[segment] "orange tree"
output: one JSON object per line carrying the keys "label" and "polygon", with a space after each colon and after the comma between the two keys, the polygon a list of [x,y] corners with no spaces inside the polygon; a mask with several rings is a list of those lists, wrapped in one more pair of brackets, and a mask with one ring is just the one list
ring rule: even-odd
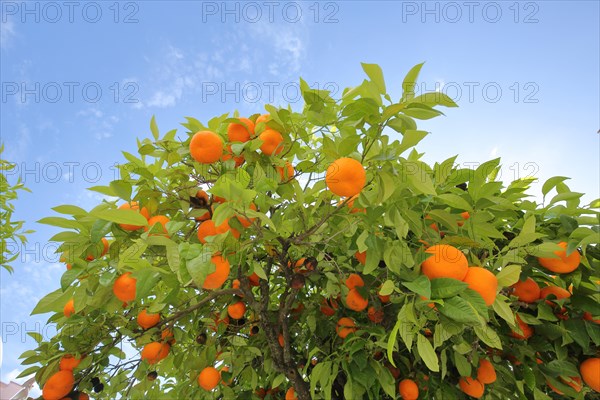
{"label": "orange tree", "polygon": [[497,179],[501,164],[497,158],[472,169],[460,168],[455,157],[429,166],[414,148],[428,133],[416,128],[415,119],[428,119],[442,114],[436,107],[456,107],[453,101],[442,93],[414,94],[420,64],[405,76],[402,98],[395,103],[387,93],[382,71],[376,64],[362,64],[368,79],[334,100],[327,91],[312,89],[299,80],[305,104],[301,112],[265,105],[268,114],[241,118],[224,114],[205,123],[187,117],[184,135],[172,130],[161,135],[153,118],[150,127],[153,139],[139,141],[137,155],[125,151],[119,179],[90,189],[111,197],[89,211],[68,204],[53,208],[60,214],[40,222],[68,229],[53,236],[67,268],[61,279],[61,287],[42,298],[33,313],[52,313],[49,321],[58,325],[57,335],[22,355],[27,374],[34,372],[46,399],[79,398],[260,399],[347,399],[488,398],[502,399],[597,398],[600,390],[600,334],[598,220],[598,200],[583,207],[580,193],[571,192],[563,177],[554,177],[542,184],[543,204],[532,201],[526,192],[533,179],[520,179],[505,185]]}

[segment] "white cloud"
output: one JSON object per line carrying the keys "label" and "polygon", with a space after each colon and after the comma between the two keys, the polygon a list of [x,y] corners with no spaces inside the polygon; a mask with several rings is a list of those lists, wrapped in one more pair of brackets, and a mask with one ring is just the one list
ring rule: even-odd
{"label": "white cloud", "polygon": [[87,127],[89,132],[92,133],[95,139],[100,140],[106,139],[112,137],[115,124],[120,121],[116,115],[107,115],[101,110],[96,107],[90,107],[86,109],[77,112],[77,116],[86,120]]}
{"label": "white cloud", "polygon": [[10,18],[4,22],[0,23],[0,49],[6,49],[10,47],[14,38],[16,35],[14,23]]}
{"label": "white cloud", "polygon": [[495,148],[494,146],[490,152],[490,156],[495,157],[496,157],[498,153],[498,149],[499,150],[497,146],[495,146]]}

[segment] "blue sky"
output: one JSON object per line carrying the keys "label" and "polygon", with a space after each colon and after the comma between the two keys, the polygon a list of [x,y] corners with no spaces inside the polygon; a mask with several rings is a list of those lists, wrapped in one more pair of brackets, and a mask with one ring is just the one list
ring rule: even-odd
{"label": "blue sky", "polygon": [[439,87],[461,106],[447,111],[446,116],[419,124],[431,133],[419,147],[429,162],[460,154],[458,162],[465,165],[499,156],[503,159],[502,178],[508,180],[532,174],[542,181],[554,175],[569,176],[571,189],[587,193],[586,201],[599,197],[599,3],[594,1],[474,2],[471,9],[463,2],[358,1],[336,2],[281,2],[270,10],[265,2],[134,1],[130,2],[76,2],[72,9],[58,1],[58,8],[39,2],[29,2],[27,11],[21,2],[2,2],[0,63],[2,88],[0,128],[6,148],[4,156],[17,163],[31,194],[22,194],[17,204],[16,218],[27,220],[27,227],[36,230],[13,275],[0,271],[0,315],[4,353],[0,377],[4,381],[16,375],[19,368],[16,356],[35,344],[24,337],[26,329],[52,333],[52,328],[43,328],[47,316],[28,317],[39,297],[57,287],[65,266],[59,265],[46,241],[55,231],[34,222],[53,213],[49,208],[61,204],[76,204],[88,209],[102,199],[85,188],[114,180],[114,164],[122,161],[121,150],[136,152],[136,139],[149,136],[149,120],[154,114],[162,132],[178,127],[186,115],[205,121],[212,116],[237,110],[244,116],[262,111],[265,103],[301,105],[296,90],[299,76],[321,88],[332,88],[339,94],[344,87],[356,85],[364,78],[359,62],[381,64],[390,93],[398,99],[403,75],[415,64],[426,60],[419,88],[432,91]]}

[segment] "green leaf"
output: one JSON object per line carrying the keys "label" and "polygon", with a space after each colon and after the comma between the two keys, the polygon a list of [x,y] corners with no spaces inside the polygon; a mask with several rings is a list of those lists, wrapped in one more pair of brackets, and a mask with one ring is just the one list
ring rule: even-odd
{"label": "green leaf", "polygon": [[466,357],[461,354],[457,352],[453,353],[455,364],[455,365],[461,377],[462,376],[471,376],[471,365],[468,361]]}
{"label": "green leaf", "polygon": [[465,211],[471,211],[472,207],[467,201],[460,196],[455,194],[448,193],[444,193],[437,196],[438,199],[442,200],[443,203],[453,208]]}
{"label": "green leaf", "polygon": [[128,182],[123,180],[117,180],[110,182],[109,187],[111,187],[113,191],[118,197],[127,201],[131,200],[132,189],[132,185]]}
{"label": "green leaf", "polygon": [[73,215],[82,215],[82,216],[87,214],[87,211],[77,206],[71,205],[59,205],[61,206],[54,207],[51,209],[57,212],[62,214]]}
{"label": "green leaf", "polygon": [[570,179],[571,178],[560,176],[550,177],[543,185],[542,188],[542,193],[544,197],[555,187],[560,183],[566,180]]}
{"label": "green leaf", "polygon": [[467,301],[462,298],[458,297],[454,297],[445,299],[443,304],[438,304],[437,307],[440,312],[441,313],[449,318],[454,320],[458,322],[469,323],[477,322],[479,319],[478,315],[473,307]]}
{"label": "green leaf", "polygon": [[69,229],[76,229],[78,230],[83,228],[82,224],[74,220],[70,220],[65,218],[59,217],[46,217],[37,221],[38,223],[43,224]]}
{"label": "green leaf", "polygon": [[477,336],[486,344],[491,347],[498,349],[502,349],[502,343],[500,338],[497,332],[486,324],[485,323],[481,325],[473,327]]}
{"label": "green leaf", "polygon": [[159,138],[159,131],[156,122],[154,114],[151,119],[150,125],[150,129],[153,136],[155,140],[158,140]]}
{"label": "green leaf", "polygon": [[127,224],[139,226],[147,226],[148,223],[145,217],[138,212],[134,210],[124,209],[109,209],[105,210],[94,210],[90,212],[90,216],[108,221],[120,224]]}
{"label": "green leaf", "polygon": [[415,94],[414,91],[420,71],[424,63],[420,63],[411,68],[411,69],[407,74],[404,79],[402,85],[402,92],[403,90],[402,99],[404,101],[413,99]]}
{"label": "green leaf", "polygon": [[510,326],[515,326],[515,317],[511,309],[506,297],[501,295],[498,295],[493,305],[493,308],[497,315],[506,321]]}
{"label": "green leaf", "polygon": [[496,276],[498,283],[499,287],[507,287],[512,285],[518,282],[521,273],[522,267],[519,265],[512,264],[514,265],[508,265],[502,268],[502,269]]}
{"label": "green leaf", "polygon": [[392,294],[395,288],[395,286],[394,282],[390,280],[386,280],[383,284],[379,292],[380,295],[384,296]]}
{"label": "green leaf", "polygon": [[140,299],[144,298],[151,293],[156,289],[156,285],[159,280],[160,276],[157,272],[151,269],[147,268],[142,268],[133,272],[131,276],[137,279],[136,286],[136,299]]}
{"label": "green leaf", "polygon": [[430,299],[432,295],[431,290],[431,282],[425,275],[421,275],[411,282],[402,282],[403,287],[404,286],[413,292],[428,299]]}
{"label": "green leaf", "polygon": [[363,69],[373,83],[375,83],[378,89],[380,94],[386,94],[386,88],[382,70],[380,66],[376,64],[361,63]]}
{"label": "green leaf", "polygon": [[421,166],[422,163],[416,162],[406,162],[402,162],[402,167],[400,173],[402,182],[408,182],[417,193],[429,195],[436,195],[436,191],[430,176]]}
{"label": "green leaf", "polygon": [[456,279],[446,278],[437,278],[431,280],[431,299],[443,299],[452,297],[464,291],[468,287],[467,283],[460,281]]}
{"label": "green leaf", "polygon": [[458,228],[457,222],[454,216],[446,211],[441,209],[433,209],[428,212],[428,218],[431,218],[436,221],[442,223],[445,227],[450,229],[452,232],[456,232]]}
{"label": "green leaf", "polygon": [[400,145],[397,150],[397,154],[401,154],[405,151],[417,145],[423,138],[429,134],[429,132],[420,130],[415,130],[409,129],[404,132],[401,144]]}
{"label": "green leaf", "polygon": [[431,344],[424,335],[418,334],[417,339],[417,351],[427,367],[434,372],[439,372],[439,361],[436,353]]}
{"label": "green leaf", "polygon": [[64,306],[71,297],[71,293],[67,292],[63,292],[59,289],[55,291],[48,294],[41,299],[34,308],[30,315],[41,314],[51,312],[57,312],[62,310]]}
{"label": "green leaf", "polygon": [[203,249],[203,253],[197,257],[187,261],[186,263],[186,267],[193,281],[197,287],[202,287],[207,276],[212,273],[215,272],[216,268],[215,264],[212,263],[211,259],[211,255],[208,249]]}
{"label": "green leaf", "polygon": [[95,186],[88,188],[88,190],[93,191],[109,196],[113,197],[117,197],[117,195],[114,191],[110,186]]}
{"label": "green leaf", "polygon": [[410,103],[419,103],[424,104],[431,107],[438,105],[449,107],[458,107],[458,105],[447,95],[441,92],[434,92],[425,93],[421,95],[414,98]]}

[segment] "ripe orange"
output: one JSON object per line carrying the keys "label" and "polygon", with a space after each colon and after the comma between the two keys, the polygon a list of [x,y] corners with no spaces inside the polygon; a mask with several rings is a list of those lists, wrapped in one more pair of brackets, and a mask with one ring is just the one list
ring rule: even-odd
{"label": "ripe orange", "polygon": [[129,302],[135,300],[136,294],[136,286],[137,280],[131,277],[131,272],[127,272],[122,275],[118,277],[115,281],[113,285],[113,292],[118,299],[123,302]]}
{"label": "ripe orange", "polygon": [[295,171],[292,164],[291,163],[286,161],[285,167],[277,166],[276,165],[276,170],[278,173],[281,182],[284,183],[288,182],[290,180],[294,177]]}
{"label": "ripe orange", "polygon": [[600,392],[600,358],[589,358],[581,363],[580,368],[580,373],[583,380],[590,388],[597,392]]}
{"label": "ripe orange", "polygon": [[557,258],[544,258],[542,257],[538,258],[540,265],[553,272],[558,273],[569,273],[577,269],[580,263],[580,255],[577,250],[573,251],[568,257],[566,254],[567,242],[561,242],[557,244],[565,250],[561,251],[557,251],[553,252],[559,257]]}
{"label": "ripe orange", "polygon": [[518,297],[519,300],[528,303],[532,303],[536,301],[540,298],[540,287],[533,279],[528,277],[525,281],[519,281],[512,286],[513,290],[513,294]]}
{"label": "ripe orange", "polygon": [[421,270],[429,279],[440,278],[451,278],[463,281],[468,273],[468,262],[464,254],[458,249],[450,245],[440,244],[428,248],[425,252],[433,255],[426,259],[421,265]]}
{"label": "ripe orange", "polygon": [[348,288],[349,289],[353,289],[358,286],[359,287],[360,287],[364,286],[364,282],[361,276],[357,274],[354,273],[349,275],[345,282],[345,284]]}
{"label": "ripe orange", "polygon": [[166,343],[156,342],[151,342],[144,346],[141,352],[141,359],[147,361],[150,365],[155,364],[167,357],[170,349],[170,345]]}
{"label": "ripe orange", "polygon": [[459,381],[459,386],[462,391],[466,394],[472,397],[477,398],[481,398],[484,393],[484,385],[477,380],[470,377],[462,377]]}
{"label": "ripe orange", "polygon": [[70,393],[74,385],[75,381],[72,370],[62,370],[52,375],[45,383],[42,391],[42,395],[43,399],[48,400],[58,400],[66,396]]}
{"label": "ripe orange", "polygon": [[270,114],[265,114],[258,116],[255,122],[256,126],[257,125],[261,122],[265,123],[269,121],[271,118]]}
{"label": "ripe orange", "polygon": [[409,379],[403,379],[399,384],[399,391],[400,397],[404,400],[418,400],[419,390],[417,384],[413,380]]}
{"label": "ripe orange", "polygon": [[[134,201],[122,204],[118,209],[129,209],[137,211],[147,219],[151,218],[149,212],[146,207],[139,208],[139,203]],[[128,224],[120,224],[121,228],[128,231],[134,231],[143,228],[143,226],[139,226]]]}
{"label": "ripe orange", "polygon": [[75,313],[74,300],[72,299],[70,299],[65,305],[63,309],[63,312],[64,316],[68,318]]}
{"label": "ripe orange", "polygon": [[368,308],[368,318],[373,322],[377,324],[381,323],[383,321],[384,317],[384,313],[382,309],[381,308],[377,308],[374,306],[372,306]]}
{"label": "ripe orange", "polygon": [[367,308],[368,304],[368,299],[363,298],[357,289],[353,287],[348,293],[346,297],[346,306],[352,310],[359,312]]}
{"label": "ripe orange", "polygon": [[260,278],[254,271],[249,277],[248,275],[248,279],[251,286],[259,286],[260,284],[259,282]]}
{"label": "ripe orange", "polygon": [[323,298],[321,302],[320,309],[321,312],[327,316],[333,316],[338,308],[339,308],[337,301],[335,299],[331,299]]}
{"label": "ripe orange", "polygon": [[477,372],[477,380],[484,384],[490,384],[496,381],[497,378],[495,369],[493,365],[489,360],[485,359],[481,359],[479,365]]}
{"label": "ripe orange", "polygon": [[221,287],[227,279],[229,275],[230,271],[230,265],[227,259],[219,255],[215,255],[211,257],[211,261],[216,267],[215,271],[207,276],[203,284],[203,289],[217,289]]}
{"label": "ripe orange", "polygon": [[203,369],[198,376],[197,381],[200,387],[207,391],[212,391],[218,384],[221,380],[221,376],[219,371],[215,367],[210,366]]}
{"label": "ripe orange", "polygon": [[88,400],[90,399],[88,394],[87,394],[83,392],[82,391],[79,395],[78,399],[76,400]]}
{"label": "ripe orange", "polygon": [[581,378],[577,377],[573,377],[567,378],[560,377],[560,380],[566,384],[567,385],[573,388],[576,392],[580,392],[582,388],[583,387]]}
{"label": "ripe orange", "polygon": [[169,343],[171,345],[175,343],[176,341],[174,337],[174,333],[173,333],[172,329],[166,328],[168,329],[164,329],[161,333],[161,339],[163,342],[165,341]]}
{"label": "ripe orange", "polygon": [[591,321],[596,324],[600,324],[600,319],[593,319],[593,317],[592,313],[586,311],[585,313],[584,311],[583,318],[584,320]]}
{"label": "ripe orange", "polygon": [[280,333],[278,336],[278,342],[281,347],[284,347],[284,338],[282,334]]}
{"label": "ripe orange", "polygon": [[366,184],[366,172],[362,164],[357,160],[350,158],[340,158],[335,161],[327,168],[325,182],[330,191],[336,195],[344,197],[351,197],[360,193]]}
{"label": "ripe orange", "polygon": [[515,331],[511,331],[511,336],[518,339],[525,340],[529,338],[533,335],[534,331],[534,329],[530,326],[521,320],[521,319],[517,313],[516,318],[516,320],[519,327],[522,332],[522,334]]}
{"label": "ripe orange", "polygon": [[192,138],[189,146],[190,154],[197,162],[205,164],[210,164],[219,160],[223,152],[224,143],[220,136],[213,132],[209,131],[199,131]]}
{"label": "ripe orange", "polygon": [[351,318],[345,317],[343,317],[338,320],[336,327],[336,331],[337,335],[343,339],[345,339],[350,333],[354,333],[357,330],[355,322]]}
{"label": "ripe orange", "polygon": [[297,400],[297,396],[293,387],[291,387],[286,391],[285,400]]}
{"label": "ripe orange", "polygon": [[232,282],[232,288],[235,289],[240,289],[240,281],[238,279],[234,279]]}
{"label": "ripe orange", "polygon": [[168,233],[166,226],[166,224],[171,221],[170,220],[169,218],[163,215],[157,215],[148,219],[148,226],[144,227],[144,231],[149,231],[154,225],[158,223],[162,226],[162,231],[163,235]]}
{"label": "ripe orange", "polygon": [[258,136],[263,142],[260,148],[263,153],[267,155],[280,154],[283,150],[283,136],[278,132],[272,129],[266,129]]}
{"label": "ripe orange", "polygon": [[231,123],[228,125],[227,132],[228,138],[230,142],[245,142],[249,141],[254,134],[254,129],[255,125],[250,119],[246,118],[239,118],[241,123]]}
{"label": "ripe orange", "polygon": [[[431,302],[427,304],[428,307],[432,309],[436,309],[435,303]],[[424,296],[420,296],[420,299],[426,301],[431,300],[429,299]]]}
{"label": "ripe orange", "polygon": [[[469,212],[465,212],[467,211],[464,212],[460,214],[463,219],[464,220],[466,220],[470,218],[470,216]],[[464,225],[464,221],[462,221],[459,220],[457,223],[458,226],[460,227]]]}
{"label": "ripe orange", "polygon": [[498,286],[498,281],[495,275],[487,269],[479,267],[469,267],[466,275],[463,281],[469,284],[469,288],[479,293],[484,300],[487,306],[491,306],[495,302]]}
{"label": "ripe orange", "polygon": [[[355,208],[354,205],[355,200],[357,199],[359,195],[354,195],[356,196],[352,196],[348,202],[346,204],[349,209],[350,207],[350,213],[354,214],[355,213],[366,213],[366,209],[364,208]],[[344,201],[340,201],[341,204]]]}
{"label": "ripe orange", "polygon": [[[245,228],[249,227],[253,222],[256,218],[254,217],[250,217],[246,218],[246,217],[239,215],[241,216],[236,216],[241,225]],[[256,205],[253,203],[251,203],[249,208],[254,211],[258,210],[257,209]]]}
{"label": "ripe orange", "polygon": [[62,370],[69,370],[71,371],[77,367],[80,363],[83,357],[79,358],[77,358],[71,354],[67,354],[62,357],[59,363],[59,369]]}
{"label": "ripe orange", "polygon": [[224,150],[223,154],[221,157],[221,161],[225,161],[229,160],[233,158],[233,159],[235,163],[235,167],[239,167],[240,166],[245,162],[245,158],[242,154],[238,155],[234,155],[231,145],[228,145]]}
{"label": "ripe orange", "polygon": [[[557,286],[551,285],[545,287],[541,289],[540,294],[540,299],[545,299],[551,295],[555,296],[557,300],[564,299],[571,297],[571,293],[565,289],[564,289]],[[546,301],[551,305],[554,303]]]}
{"label": "ripe orange", "polygon": [[102,238],[100,242],[98,244],[94,245],[92,252],[87,254],[86,256],[86,260],[88,261],[92,261],[97,258],[96,257],[100,258],[102,257],[108,252],[109,248],[109,243],[107,239],[106,238]]}
{"label": "ripe orange", "polygon": [[138,314],[137,319],[138,325],[144,329],[148,329],[154,326],[159,323],[160,319],[160,314],[150,314],[144,309]]}
{"label": "ripe orange", "polygon": [[357,260],[363,265],[367,264],[366,263],[366,259],[367,255],[366,256],[366,251],[362,252],[358,252],[358,250],[354,255]]}
{"label": "ripe orange", "polygon": [[227,218],[220,226],[215,226],[214,221],[212,220],[207,220],[201,223],[198,229],[198,238],[201,243],[206,243],[206,237],[226,233],[227,231],[231,231],[231,233],[236,239],[239,238],[240,234],[237,230],[234,229],[229,226],[229,221]]}
{"label": "ripe orange", "polygon": [[227,309],[228,313],[229,316],[234,319],[239,319],[243,318],[244,315],[246,310],[246,307],[244,303],[240,301],[237,302],[229,305]]}

